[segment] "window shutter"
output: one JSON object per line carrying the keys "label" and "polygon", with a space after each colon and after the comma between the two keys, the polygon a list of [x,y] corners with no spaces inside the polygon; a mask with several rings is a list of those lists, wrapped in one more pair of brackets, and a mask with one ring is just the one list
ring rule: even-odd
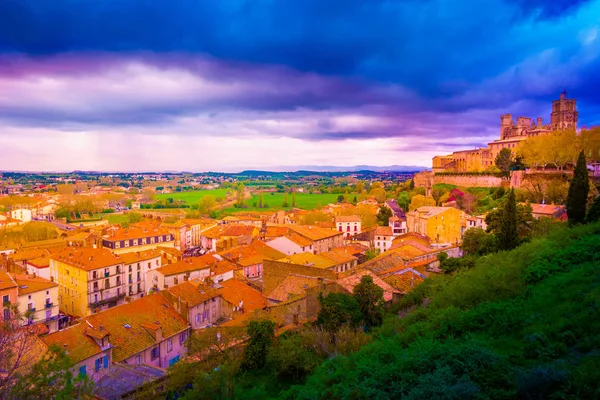
{"label": "window shutter", "polygon": [[82,365],[81,367],[80,365],[79,371],[79,375],[82,376],[86,376],[87,372],[86,371],[86,365]]}
{"label": "window shutter", "polygon": [[109,359],[107,354],[104,358],[104,368],[107,369],[108,367],[108,365]]}

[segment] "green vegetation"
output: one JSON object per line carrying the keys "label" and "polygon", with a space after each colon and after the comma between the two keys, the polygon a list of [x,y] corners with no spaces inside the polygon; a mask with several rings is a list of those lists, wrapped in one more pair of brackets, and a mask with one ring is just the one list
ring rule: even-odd
{"label": "green vegetation", "polygon": [[573,224],[585,223],[586,211],[586,207],[590,188],[589,179],[584,152],[582,150],[578,158],[576,166],[574,171],[574,175],[569,187],[566,207],[568,216],[569,222]]}
{"label": "green vegetation", "polygon": [[119,224],[123,223],[128,222],[128,218],[127,214],[109,214],[105,216],[105,220],[106,218],[110,224]]}
{"label": "green vegetation", "polygon": [[205,196],[209,195],[214,196],[215,199],[221,198],[222,199],[226,198],[231,189],[214,189],[210,190],[201,190],[185,192],[172,193],[156,194],[156,200],[166,200],[170,198],[174,200],[180,200],[189,205],[195,204],[199,203],[201,199]]}
{"label": "green vegetation", "polygon": [[[223,211],[232,212],[243,210],[249,211],[274,210],[282,209],[283,208],[282,204],[286,201],[286,193],[276,193],[266,193],[262,194],[262,202],[263,208],[259,207],[261,200],[261,195],[254,195],[244,203],[246,207],[242,208],[234,207],[227,208]],[[291,197],[292,199],[291,206],[295,203],[295,207],[308,210],[314,209],[328,204],[337,202],[338,194],[328,194],[294,193]],[[288,194],[288,199],[291,198]]]}
{"label": "green vegetation", "polygon": [[571,229],[564,228],[551,232],[548,237],[534,240],[510,252],[502,252],[479,258],[473,268],[429,280],[403,299],[400,306],[408,310],[428,299],[428,307],[418,307],[403,318],[388,316],[375,342],[350,355],[334,357],[318,367],[304,385],[294,387],[280,397],[285,399],[358,398],[396,399],[435,399],[596,398],[600,392],[600,383],[596,378],[596,372],[600,366],[597,350],[600,345],[600,289],[595,278],[600,257],[600,223]]}

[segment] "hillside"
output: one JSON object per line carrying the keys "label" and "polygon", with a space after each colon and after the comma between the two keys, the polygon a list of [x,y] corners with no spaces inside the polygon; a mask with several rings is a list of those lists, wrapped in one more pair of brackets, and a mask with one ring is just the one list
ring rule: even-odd
{"label": "hillside", "polygon": [[600,224],[569,229],[561,229],[509,252],[494,254],[479,259],[473,269],[431,280],[403,300],[401,315],[388,317],[374,342],[347,356],[337,356],[320,365],[303,385],[294,386],[279,397],[287,399],[502,399],[599,398],[600,338]]}

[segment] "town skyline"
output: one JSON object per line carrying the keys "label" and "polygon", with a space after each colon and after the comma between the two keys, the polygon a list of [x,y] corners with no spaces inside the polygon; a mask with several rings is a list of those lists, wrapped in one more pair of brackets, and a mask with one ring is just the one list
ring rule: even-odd
{"label": "town skyline", "polygon": [[451,7],[436,1],[420,4],[374,2],[368,7],[360,2],[332,2],[326,7],[309,1],[287,6],[249,5],[242,1],[193,7],[183,2],[167,7],[132,2],[127,6],[79,4],[58,1],[36,7],[0,4],[0,139],[3,143],[0,171],[210,171],[237,172],[247,170],[288,171],[296,167],[409,165],[430,168],[432,157],[467,148],[483,147],[496,138],[501,114],[549,118],[549,103],[564,90],[579,103],[580,127],[600,122],[600,97],[593,89],[600,84],[600,27],[594,16],[600,14],[600,1],[560,2],[532,2],[492,1],[477,18],[462,18],[473,7],[469,1],[456,2]]}

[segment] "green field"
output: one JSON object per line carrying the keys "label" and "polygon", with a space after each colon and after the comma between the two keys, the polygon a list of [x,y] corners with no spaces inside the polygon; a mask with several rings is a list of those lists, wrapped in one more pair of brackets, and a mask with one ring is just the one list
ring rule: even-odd
{"label": "green field", "polygon": [[[268,207],[258,208],[260,196],[254,194],[252,198],[246,201],[248,208],[241,209],[232,207],[225,209],[226,212],[245,211],[277,210],[283,208],[282,204],[285,202],[285,193],[265,193],[263,196],[263,205],[268,205]],[[296,207],[299,208],[309,210],[314,209],[320,206],[324,206],[330,203],[337,203],[338,194],[319,194],[297,193],[296,196]],[[292,208],[292,196],[288,193],[288,198],[289,208]]]}
{"label": "green field", "polygon": [[182,200],[191,205],[199,202],[201,198],[208,195],[212,195],[216,198],[220,197],[225,199],[229,190],[230,189],[215,189],[211,190],[202,190],[186,192],[178,192],[161,194],[157,194],[156,197],[157,200],[161,200],[171,198],[175,200]]}
{"label": "green field", "polygon": [[106,218],[110,224],[118,224],[122,223],[127,222],[129,221],[127,215],[125,214],[109,214],[105,216],[105,220]]}

